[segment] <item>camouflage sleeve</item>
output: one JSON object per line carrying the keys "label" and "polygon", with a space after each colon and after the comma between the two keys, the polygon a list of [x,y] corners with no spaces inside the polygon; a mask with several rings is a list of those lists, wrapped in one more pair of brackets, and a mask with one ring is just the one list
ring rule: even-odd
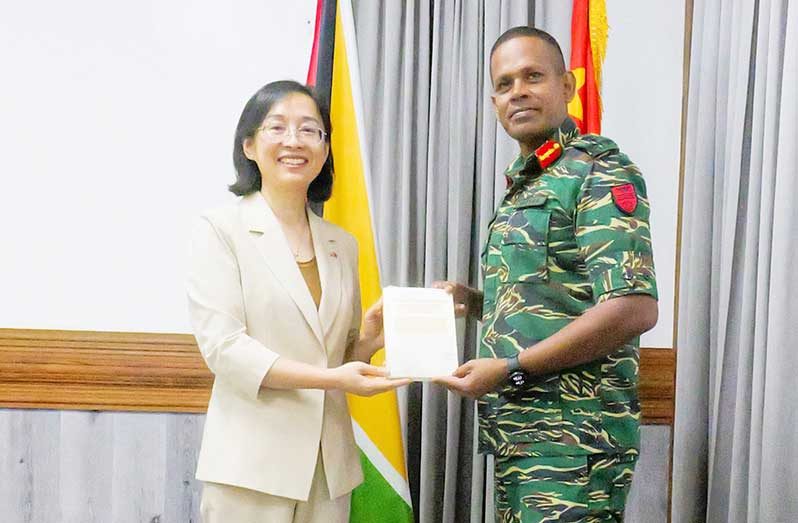
{"label": "camouflage sleeve", "polygon": [[585,262],[591,283],[595,302],[599,303],[611,298],[632,294],[647,294],[657,299],[657,291],[649,224],[650,209],[644,180],[639,170],[623,153],[614,152],[594,160],[593,168],[584,180],[578,197],[575,220],[575,234],[580,256]]}

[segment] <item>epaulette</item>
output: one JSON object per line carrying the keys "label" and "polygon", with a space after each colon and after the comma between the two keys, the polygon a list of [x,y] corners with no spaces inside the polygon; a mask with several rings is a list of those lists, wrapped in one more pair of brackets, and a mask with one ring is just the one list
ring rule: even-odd
{"label": "epaulette", "polygon": [[553,140],[548,140],[537,148],[534,153],[537,160],[540,166],[541,170],[545,170],[561,156],[562,152],[562,146],[557,142]]}
{"label": "epaulette", "polygon": [[583,151],[594,158],[602,156],[610,152],[617,152],[619,149],[616,143],[612,140],[603,136],[592,134],[585,134],[577,137],[567,145]]}

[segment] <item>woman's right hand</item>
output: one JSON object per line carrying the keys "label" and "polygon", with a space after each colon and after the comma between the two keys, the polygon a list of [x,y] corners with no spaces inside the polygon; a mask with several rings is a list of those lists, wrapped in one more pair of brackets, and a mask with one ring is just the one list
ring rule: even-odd
{"label": "woman's right hand", "polygon": [[387,369],[358,361],[353,361],[334,368],[330,369],[337,389],[360,396],[370,396],[398,388],[413,382],[409,379],[389,379]]}

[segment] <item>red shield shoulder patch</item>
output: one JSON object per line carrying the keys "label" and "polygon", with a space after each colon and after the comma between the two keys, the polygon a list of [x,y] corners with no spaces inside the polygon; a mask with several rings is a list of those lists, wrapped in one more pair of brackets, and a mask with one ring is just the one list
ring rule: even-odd
{"label": "red shield shoulder patch", "polygon": [[634,213],[637,207],[638,199],[634,185],[629,183],[613,187],[611,189],[612,196],[616,207],[626,214],[630,215]]}

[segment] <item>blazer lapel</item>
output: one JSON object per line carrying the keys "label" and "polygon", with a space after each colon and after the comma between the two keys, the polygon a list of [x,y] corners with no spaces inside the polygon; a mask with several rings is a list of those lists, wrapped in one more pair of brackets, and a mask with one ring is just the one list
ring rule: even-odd
{"label": "blazer lapel", "polygon": [[341,254],[340,250],[343,246],[338,244],[334,236],[328,233],[330,227],[310,210],[308,214],[322,289],[322,296],[319,309],[319,316],[323,332],[326,333],[330,331],[338,311],[341,297],[341,287],[342,269]]}
{"label": "blazer lapel", "polygon": [[[325,350],[326,346],[318,312],[288,244],[281,227],[268,204],[258,191],[242,198],[242,218],[267,266],[285,289],[300,311]],[[322,287],[324,295],[324,279],[322,278]]]}

